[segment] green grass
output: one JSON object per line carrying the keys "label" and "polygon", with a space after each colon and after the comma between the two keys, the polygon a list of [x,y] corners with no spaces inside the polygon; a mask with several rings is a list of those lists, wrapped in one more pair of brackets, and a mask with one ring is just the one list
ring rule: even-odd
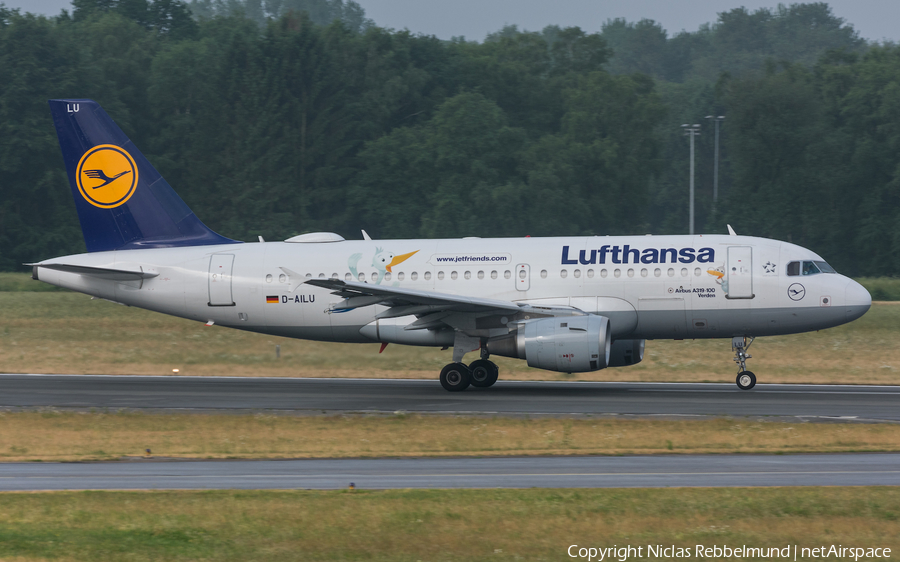
{"label": "green grass", "polygon": [[23,461],[76,461],[109,460],[140,456],[149,448],[155,457],[206,458],[315,458],[564,455],[783,453],[850,452],[900,452],[900,426],[892,424],[829,424],[764,422],[742,419],[680,420],[628,419],[606,417],[578,419],[394,415],[390,416],[343,415],[332,416],[152,414],[129,412],[101,413],[44,411],[38,412],[0,412],[0,462]]}
{"label": "green grass", "polygon": [[[177,318],[71,293],[0,292],[0,372],[39,373],[170,375],[177,368],[181,375],[230,375],[253,376],[433,378],[450,359],[450,352],[437,349],[392,345],[379,355],[377,344],[348,344],[302,341],[245,332]],[[819,332],[757,339],[752,348],[751,368],[763,382],[867,384],[900,384],[900,304],[875,304],[867,314],[852,323]],[[632,367],[569,375],[528,368],[524,361],[498,357],[502,379],[555,380],[733,382],[735,375],[730,340],[648,341],[644,361]],[[275,358],[275,345],[281,346],[281,359]]]}
{"label": "green grass", "polygon": [[0,272],[0,292],[59,292],[68,290],[31,279],[31,274],[25,273]]}
{"label": "green grass", "polygon": [[826,488],[719,489],[403,490],[377,492],[251,491],[95,492],[19,494],[0,494],[0,560],[198,560],[219,561],[364,560],[368,561],[567,560],[568,545],[603,546],[660,544],[687,547],[719,545],[761,547],[840,545],[889,547],[895,555],[900,544],[900,489],[893,487]]}
{"label": "green grass", "polygon": [[855,279],[869,291],[874,301],[900,301],[900,278],[892,277],[877,277],[873,278],[861,278]]}

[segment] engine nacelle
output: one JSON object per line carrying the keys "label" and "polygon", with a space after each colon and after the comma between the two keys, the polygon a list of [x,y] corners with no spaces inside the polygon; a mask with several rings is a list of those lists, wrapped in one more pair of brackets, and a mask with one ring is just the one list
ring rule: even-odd
{"label": "engine nacelle", "polygon": [[617,340],[611,345],[610,357],[608,367],[619,367],[633,365],[642,361],[645,347],[645,340],[632,340]]}
{"label": "engine nacelle", "polygon": [[529,366],[552,371],[567,372],[584,372],[595,371],[607,367],[609,363],[611,344],[609,318],[597,315],[546,318],[527,322],[511,337],[488,342],[487,346],[490,353],[498,355],[525,359]]}

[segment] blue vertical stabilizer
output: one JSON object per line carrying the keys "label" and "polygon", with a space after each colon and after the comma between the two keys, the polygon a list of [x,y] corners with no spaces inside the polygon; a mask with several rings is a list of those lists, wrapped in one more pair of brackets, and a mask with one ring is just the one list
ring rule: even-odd
{"label": "blue vertical stabilizer", "polygon": [[236,242],[214,232],[203,224],[100,106],[92,100],[49,100],[49,102],[63,157],[88,251],[93,252],[114,250],[223,244]]}

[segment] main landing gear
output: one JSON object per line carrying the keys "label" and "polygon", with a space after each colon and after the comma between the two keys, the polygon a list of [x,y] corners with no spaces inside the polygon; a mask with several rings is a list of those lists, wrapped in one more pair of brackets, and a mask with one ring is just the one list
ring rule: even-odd
{"label": "main landing gear", "polygon": [[733,337],[732,344],[733,351],[736,353],[734,360],[739,366],[739,371],[736,378],[736,383],[739,388],[743,390],[747,390],[752,389],[755,385],[757,380],[754,373],[746,369],[746,360],[752,358],[747,352],[755,337]]}
{"label": "main landing gear", "polygon": [[444,389],[452,392],[466,390],[470,385],[480,388],[490,387],[497,381],[499,372],[498,365],[488,360],[489,354],[482,348],[482,358],[473,362],[468,366],[460,362],[450,363],[443,368],[440,374],[440,382]]}

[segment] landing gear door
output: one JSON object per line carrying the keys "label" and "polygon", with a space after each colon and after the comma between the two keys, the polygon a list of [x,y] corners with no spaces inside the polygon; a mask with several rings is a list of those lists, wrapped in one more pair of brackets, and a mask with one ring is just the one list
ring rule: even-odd
{"label": "landing gear door", "polygon": [[530,266],[527,264],[517,264],[515,272],[515,281],[517,290],[522,291],[528,291],[530,288]]}
{"label": "landing gear door", "polygon": [[232,271],[234,259],[234,255],[228,254],[213,254],[210,259],[208,285],[209,289],[209,306],[235,306],[232,294]]}
{"label": "landing gear door", "polygon": [[733,246],[728,248],[728,262],[726,266],[725,278],[726,283],[724,287],[727,299],[754,299],[752,277],[752,247],[746,246]]}

